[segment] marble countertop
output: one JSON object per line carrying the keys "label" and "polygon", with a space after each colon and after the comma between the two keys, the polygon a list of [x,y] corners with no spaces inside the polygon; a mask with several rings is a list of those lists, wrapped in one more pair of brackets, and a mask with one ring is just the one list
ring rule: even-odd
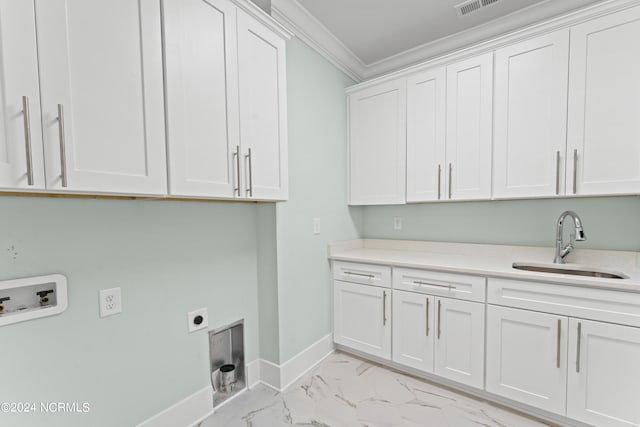
{"label": "marble countertop", "polygon": [[374,239],[361,239],[329,244],[329,259],[333,260],[365,263],[478,275],[482,276],[546,282],[585,287],[591,287],[640,293],[640,252],[576,249],[566,258],[566,265],[570,267],[584,266],[624,274],[628,279],[611,279],[525,271],[512,268],[513,262],[543,264],[552,264],[556,248],[517,246],[471,244]]}

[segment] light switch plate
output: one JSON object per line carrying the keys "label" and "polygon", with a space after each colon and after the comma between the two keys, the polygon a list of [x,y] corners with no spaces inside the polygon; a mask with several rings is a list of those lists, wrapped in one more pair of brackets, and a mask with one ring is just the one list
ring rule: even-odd
{"label": "light switch plate", "polygon": [[100,317],[102,318],[121,313],[122,311],[122,306],[121,287],[106,289],[99,292],[100,313]]}
{"label": "light switch plate", "polygon": [[313,218],[313,234],[316,235],[320,234],[321,226],[320,228],[321,221],[320,223],[320,218]]}

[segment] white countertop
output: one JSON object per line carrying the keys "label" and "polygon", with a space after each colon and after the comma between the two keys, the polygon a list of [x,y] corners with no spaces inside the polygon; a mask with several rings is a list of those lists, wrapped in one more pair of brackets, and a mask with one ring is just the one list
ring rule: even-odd
{"label": "white countertop", "polygon": [[334,260],[365,263],[450,272],[533,281],[551,282],[561,284],[586,287],[592,287],[640,293],[640,252],[575,249],[567,258],[566,266],[576,266],[581,265],[627,275],[629,279],[611,279],[525,271],[512,268],[513,262],[543,264],[552,264],[556,248],[431,242],[372,239],[361,239],[342,242],[337,242],[329,245],[329,259]]}

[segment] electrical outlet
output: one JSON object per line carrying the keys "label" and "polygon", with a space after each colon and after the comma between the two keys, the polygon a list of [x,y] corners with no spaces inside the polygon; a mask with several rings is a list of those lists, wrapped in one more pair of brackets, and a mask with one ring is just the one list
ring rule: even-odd
{"label": "electrical outlet", "polygon": [[313,218],[313,234],[315,235],[319,235],[320,233],[320,218]]}
{"label": "electrical outlet", "polygon": [[99,292],[100,312],[100,316],[101,318],[121,313],[122,311],[122,305],[121,288],[117,287],[119,288],[114,288],[102,290]]}
{"label": "electrical outlet", "polygon": [[207,308],[203,308],[189,312],[187,316],[188,318],[188,330],[190,333],[198,330],[208,328],[208,312]]}
{"label": "electrical outlet", "polygon": [[401,217],[394,217],[393,220],[393,226],[394,230],[401,230],[402,228],[402,223],[403,221]]}

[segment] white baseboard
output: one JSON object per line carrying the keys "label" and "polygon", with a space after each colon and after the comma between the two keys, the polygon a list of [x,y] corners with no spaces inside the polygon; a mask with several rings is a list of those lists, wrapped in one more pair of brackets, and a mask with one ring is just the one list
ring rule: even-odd
{"label": "white baseboard", "polygon": [[213,413],[212,402],[213,390],[212,386],[207,386],[145,421],[136,427],[165,427],[188,426],[198,423]]}
{"label": "white baseboard", "polygon": [[283,390],[296,381],[323,360],[334,351],[333,334],[328,334],[307,348],[284,363],[280,367],[280,389]]}
{"label": "white baseboard", "polygon": [[[278,391],[282,391],[305,374],[328,356],[334,351],[333,336],[329,334],[307,348],[284,363],[280,365],[261,359],[254,360],[246,365],[247,373],[247,382],[249,389],[261,382],[262,383]],[[138,425],[137,427],[166,427],[195,426],[213,413],[212,402],[213,390],[211,386],[207,386]]]}
{"label": "white baseboard", "polygon": [[281,390],[281,366],[266,360],[260,359],[260,366],[261,382],[279,391]]}

